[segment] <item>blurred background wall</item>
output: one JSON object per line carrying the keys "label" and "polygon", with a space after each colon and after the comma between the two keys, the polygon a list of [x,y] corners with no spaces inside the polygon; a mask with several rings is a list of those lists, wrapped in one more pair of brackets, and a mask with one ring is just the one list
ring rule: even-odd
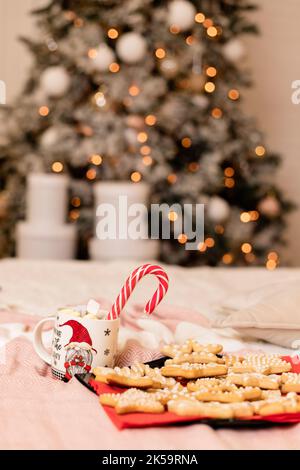
{"label": "blurred background wall", "polygon": [[[279,184],[284,188],[286,195],[292,199],[300,206],[300,186],[299,182],[300,168],[300,159],[298,154],[300,149],[300,107],[291,103],[291,84],[293,80],[300,79],[300,56],[297,51],[300,43],[300,29],[298,24],[300,16],[300,0],[287,0],[283,2],[276,0],[256,0],[261,9],[252,14],[262,33],[261,37],[247,39],[247,45],[249,53],[249,66],[252,70],[255,87],[246,93],[245,110],[257,118],[259,126],[266,134],[268,146],[283,155],[283,165],[278,174]],[[22,45],[18,43],[17,36],[31,34],[34,30],[31,18],[27,15],[29,10],[45,4],[45,0],[0,0],[0,78],[7,83],[7,100],[9,104],[20,90],[29,64],[29,58]],[[289,240],[288,257],[293,265],[300,265],[300,225],[299,209],[290,216],[290,225],[287,235]]]}

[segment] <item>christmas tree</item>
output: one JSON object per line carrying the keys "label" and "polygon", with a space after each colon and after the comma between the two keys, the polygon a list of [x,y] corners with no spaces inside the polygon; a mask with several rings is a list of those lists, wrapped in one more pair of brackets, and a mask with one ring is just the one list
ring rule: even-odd
{"label": "christmas tree", "polygon": [[[161,256],[164,261],[181,264],[238,265],[266,264],[271,269],[278,265],[278,247],[282,243],[286,212],[292,207],[274,184],[274,172],[279,164],[279,157],[266,150],[262,136],[251,120],[243,114],[241,107],[243,88],[251,85],[248,71],[242,63],[245,53],[241,38],[244,34],[257,32],[255,25],[248,20],[248,12],[255,8],[246,0],[52,0],[45,8],[34,11],[40,31],[38,39],[22,38],[34,56],[34,64],[23,92],[12,109],[6,110],[0,137],[1,187],[5,191],[7,214],[5,220],[0,218],[8,239],[12,237],[14,221],[22,216],[25,178],[28,171],[67,172],[73,180],[69,216],[78,226],[83,241],[92,233],[93,217],[92,185],[96,180],[131,180],[133,185],[145,180],[151,184],[153,201],[172,203],[204,203],[206,208],[205,240],[196,251],[185,251],[186,234],[182,233],[178,238],[161,242]],[[170,212],[169,219],[174,222],[178,215]]]}

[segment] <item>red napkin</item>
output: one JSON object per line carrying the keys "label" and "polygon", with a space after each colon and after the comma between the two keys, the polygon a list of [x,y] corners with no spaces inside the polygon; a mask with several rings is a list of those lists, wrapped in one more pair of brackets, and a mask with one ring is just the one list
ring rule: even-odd
{"label": "red napkin", "polygon": [[[150,427],[155,426],[161,426],[198,421],[205,419],[198,416],[194,417],[181,417],[169,412],[165,412],[160,414],[138,413],[131,413],[123,415],[118,415],[112,407],[103,406],[105,412],[118,429]],[[247,421],[256,421],[291,424],[300,422],[300,413],[286,413],[282,414],[265,416],[255,416],[244,418]],[[125,389],[108,385],[91,379],[90,384],[96,392],[98,396],[103,393],[121,393],[125,391]],[[300,356],[291,357],[287,355],[282,358],[292,364],[292,372],[300,373]]]}

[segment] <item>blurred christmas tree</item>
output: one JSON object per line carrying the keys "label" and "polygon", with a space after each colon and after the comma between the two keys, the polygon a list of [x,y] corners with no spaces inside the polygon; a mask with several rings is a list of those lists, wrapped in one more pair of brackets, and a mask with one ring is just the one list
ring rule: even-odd
{"label": "blurred christmas tree", "polygon": [[0,136],[0,155],[5,163],[2,180],[6,182],[6,196],[12,217],[6,220],[6,233],[11,235],[14,222],[23,212],[24,180],[28,169],[69,173],[72,178],[72,193],[70,201],[70,219],[78,224],[82,238],[88,238],[92,229],[92,183],[99,180],[132,180],[133,185],[144,179],[152,185],[154,202],[204,203],[206,207],[206,240],[195,253],[184,250],[185,233],[175,240],[162,242],[162,259],[171,263],[220,265],[225,264],[266,264],[270,268],[276,267],[279,257],[274,251],[282,241],[285,214],[291,207],[274,184],[274,174],[280,159],[266,150],[261,135],[250,120],[242,114],[240,103],[242,88],[250,85],[249,72],[239,66],[246,53],[239,37],[246,33],[256,33],[256,28],[247,18],[247,12],[255,8],[245,0],[52,0],[46,7],[35,12],[41,32],[38,40],[24,39],[35,59],[30,77],[14,108],[7,111]]}

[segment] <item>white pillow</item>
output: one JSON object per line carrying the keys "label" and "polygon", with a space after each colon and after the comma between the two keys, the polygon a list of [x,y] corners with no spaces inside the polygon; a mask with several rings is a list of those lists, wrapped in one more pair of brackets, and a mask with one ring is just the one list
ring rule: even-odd
{"label": "white pillow", "polygon": [[229,314],[212,322],[212,326],[216,328],[232,328],[238,331],[242,335],[264,340],[284,347],[298,349],[300,346],[300,280],[294,280],[266,286],[265,290],[261,288],[245,297],[245,307],[239,308],[243,303],[240,297],[234,301],[234,299],[224,305],[222,311]]}

